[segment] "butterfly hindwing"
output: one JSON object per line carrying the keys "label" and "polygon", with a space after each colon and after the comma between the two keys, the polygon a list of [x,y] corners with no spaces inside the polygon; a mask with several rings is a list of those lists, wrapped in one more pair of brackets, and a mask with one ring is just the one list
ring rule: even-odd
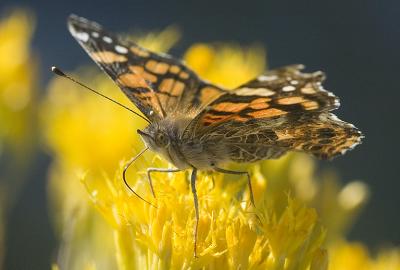
{"label": "butterfly hindwing", "polygon": [[277,137],[276,146],[282,148],[290,150],[295,150],[309,153],[321,159],[330,159],[343,154],[347,151],[352,149],[361,142],[363,136],[359,130],[352,125],[339,119],[332,113],[323,112],[318,114],[312,113],[306,113],[298,117],[291,128],[284,125],[279,126],[275,130]]}
{"label": "butterfly hindwing", "polygon": [[139,46],[132,42],[121,39],[115,35],[106,31],[99,24],[71,14],[68,21],[70,32],[96,63],[111,77],[134,104],[150,119],[163,118],[168,114],[178,110],[187,110],[200,107],[211,100],[214,97],[224,92],[220,87],[214,86],[199,79],[198,76],[181,62],[165,54],[157,54]]}

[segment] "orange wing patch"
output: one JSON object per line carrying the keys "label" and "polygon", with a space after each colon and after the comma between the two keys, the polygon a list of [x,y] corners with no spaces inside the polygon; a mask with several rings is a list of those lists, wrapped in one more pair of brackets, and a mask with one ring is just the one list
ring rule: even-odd
{"label": "orange wing patch", "polygon": [[183,82],[179,81],[170,78],[168,79],[164,79],[159,86],[160,92],[167,93],[171,95],[176,97],[181,95],[185,87],[185,85]]}
{"label": "orange wing patch", "polygon": [[254,110],[259,110],[266,109],[271,106],[270,105],[268,102],[272,100],[269,98],[256,98],[256,99],[252,101],[249,105],[249,109],[250,108]]}
{"label": "orange wing patch", "polygon": [[146,68],[150,71],[157,74],[164,74],[168,71],[169,67],[169,64],[162,62],[158,62],[154,60],[148,60],[145,65]]}
{"label": "orange wing patch", "polygon": [[167,93],[169,93],[170,92],[172,88],[174,83],[174,79],[164,79],[160,84],[159,88],[160,92]]}
{"label": "orange wing patch", "polygon": [[262,102],[264,103],[254,103],[256,104],[251,103],[249,106],[249,108],[253,109],[254,110],[259,110],[266,109],[270,106],[268,105],[270,104],[266,103]]}
{"label": "orange wing patch", "polygon": [[137,66],[131,65],[133,66],[129,66],[129,68],[132,72],[141,76],[146,80],[152,82],[150,83],[154,83],[158,81],[157,76],[154,75],[148,72],[146,72],[142,66]]}
{"label": "orange wing patch", "polygon": [[154,92],[149,86],[145,80],[141,75],[132,73],[126,73],[119,76],[116,80],[122,87],[123,91],[129,96],[135,97],[136,99],[140,100],[142,104],[149,107],[154,109],[157,114],[163,116],[163,109],[160,107],[158,99]]}
{"label": "orange wing patch", "polygon": [[185,84],[183,82],[179,81],[175,81],[175,83],[172,89],[171,94],[174,96],[178,96],[182,95],[183,91],[185,87]]}
{"label": "orange wing patch", "polygon": [[240,103],[226,102],[222,102],[224,103],[220,103],[213,107],[213,110],[225,112],[238,112],[242,110],[248,106],[248,104],[246,103]]}
{"label": "orange wing patch", "polygon": [[135,88],[139,87],[144,88],[148,88],[148,84],[146,82],[143,78],[143,77],[137,74],[131,73],[127,73],[123,74],[118,77],[118,81],[123,85],[128,87]]}
{"label": "orange wing patch", "polygon": [[305,97],[296,96],[292,96],[294,97],[289,97],[278,99],[276,102],[281,105],[286,105],[301,104],[304,109],[307,110],[314,110],[319,108],[319,106],[318,102],[304,98]]}
{"label": "orange wing patch", "polygon": [[319,106],[317,102],[313,101],[307,101],[305,102],[304,102],[301,104],[305,110],[314,110],[318,108]]}
{"label": "orange wing patch", "polygon": [[117,62],[125,62],[128,60],[126,56],[114,53],[115,52],[107,51],[101,51],[97,52],[93,52],[90,54],[93,59],[98,62],[105,64],[111,64]]}
{"label": "orange wing patch", "polygon": [[159,98],[164,107],[167,107],[175,103],[177,99],[181,96],[185,88],[185,84],[183,82],[170,78],[166,79],[165,79],[160,83],[159,88],[160,94],[167,94],[165,95],[158,95]]}
{"label": "orange wing patch", "polygon": [[171,66],[169,71],[174,74],[176,74],[182,69],[180,67],[176,65],[173,65]]}
{"label": "orange wing patch", "polygon": [[224,93],[219,89],[214,87],[208,86],[201,88],[199,91],[200,98],[199,99],[201,104],[206,104],[214,99],[215,99]]}
{"label": "orange wing patch", "polygon": [[270,118],[279,116],[289,113],[287,112],[279,109],[273,108],[269,108],[271,109],[260,110],[248,113],[246,114],[254,118]]}
{"label": "orange wing patch", "polygon": [[183,71],[179,73],[179,77],[183,79],[188,79],[189,78],[189,74],[186,72]]}
{"label": "orange wing patch", "polygon": [[260,103],[256,103],[252,104],[254,103],[249,104],[249,106],[248,107],[254,110],[261,110],[266,109],[270,106],[269,103],[262,102]]}
{"label": "orange wing patch", "polygon": [[282,98],[277,100],[277,103],[283,105],[289,105],[302,103],[302,102],[306,100],[302,97],[296,96],[292,97],[290,97]]}

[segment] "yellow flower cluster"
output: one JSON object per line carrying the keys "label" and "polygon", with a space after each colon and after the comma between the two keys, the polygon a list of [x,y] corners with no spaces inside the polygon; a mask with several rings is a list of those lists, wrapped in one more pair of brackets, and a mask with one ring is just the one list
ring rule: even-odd
{"label": "yellow flower cluster", "polygon": [[[216,175],[204,173],[199,177],[198,188],[201,215],[197,250],[199,258],[193,257],[193,238],[194,218],[193,197],[187,183],[187,173],[171,173],[167,176],[158,174],[154,177],[156,200],[152,198],[146,179],[145,168],[156,165],[162,167],[169,166],[151,154],[134,165],[128,178],[136,180],[130,183],[133,188],[154,204],[156,208],[139,199],[127,190],[121,179],[121,171],[118,171],[114,178],[103,177],[99,178],[86,175],[84,182],[95,206],[112,227],[114,232],[119,269],[140,269],[144,266],[149,269],[198,269],[204,267],[214,269],[236,268],[249,269],[305,269],[311,265],[320,266],[314,269],[325,269],[321,266],[327,264],[326,252],[320,248],[325,234],[318,224],[316,211],[306,207],[299,201],[287,198],[283,211],[279,211],[268,205],[261,205],[256,210],[237,197],[245,188],[246,181],[235,181],[221,174]],[[254,170],[255,190],[265,189],[266,181],[255,165]]]}
{"label": "yellow flower cluster", "polygon": [[34,108],[34,101],[36,74],[36,62],[31,52],[30,45],[34,24],[29,14],[25,11],[19,10],[15,10],[10,12],[0,20],[0,158],[1,162],[0,181],[0,269],[2,265],[4,249],[3,244],[5,232],[4,231],[4,219],[13,201],[28,173],[27,169],[35,147],[37,139],[35,127],[36,118]]}
{"label": "yellow flower cluster", "polygon": [[[197,248],[198,258],[193,257],[194,206],[186,172],[153,175],[156,198],[152,196],[145,172],[148,167],[168,168],[168,164],[152,153],[147,153],[129,168],[127,178],[131,187],[154,206],[148,204],[132,194],[123,183],[121,178],[124,162],[143,147],[134,130],[144,127],[144,122],[123,110],[60,78],[55,78],[51,84],[41,113],[44,133],[48,147],[55,157],[50,176],[49,193],[62,244],[56,264],[62,269],[313,269],[400,269],[399,250],[386,251],[373,260],[362,245],[346,242],[345,233],[368,197],[368,189],[362,182],[353,181],[342,188],[333,173],[328,172],[317,178],[315,174],[315,162],[309,157],[297,154],[287,155],[279,160],[262,162],[247,166],[233,165],[251,172],[257,208],[251,207],[245,179],[215,173],[201,172],[197,185],[200,207],[200,219]],[[233,45],[218,45],[198,44],[191,47],[185,54],[186,62],[203,77],[232,88],[264,71],[265,52],[257,46],[246,48]],[[128,104],[126,99],[112,82],[103,75],[83,67],[77,73],[83,82],[91,81],[90,86],[119,101]],[[170,29],[144,40],[158,50],[168,50],[177,38],[176,30]]]}
{"label": "yellow flower cluster", "polygon": [[26,11],[13,11],[0,22],[0,126],[0,143],[7,143],[17,151],[25,151],[28,145],[25,141],[28,133],[32,136],[31,132],[32,126],[29,120],[32,108],[32,102],[34,98],[34,92],[36,76],[36,62],[30,50],[30,41],[32,36],[34,24],[32,19]]}

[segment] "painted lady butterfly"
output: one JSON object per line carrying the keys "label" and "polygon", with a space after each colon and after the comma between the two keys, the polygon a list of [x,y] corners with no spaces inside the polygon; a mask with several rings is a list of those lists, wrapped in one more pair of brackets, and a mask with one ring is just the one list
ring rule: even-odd
{"label": "painted lady butterfly", "polygon": [[[149,169],[148,174],[151,188],[154,195],[151,179],[151,172],[170,172],[191,169],[191,186],[193,194],[197,222],[194,233],[196,254],[197,231],[199,214],[195,183],[197,170],[210,170],[230,174],[243,174],[247,176],[253,204],[253,200],[249,174],[245,172],[232,171],[220,168],[221,164],[229,161],[242,162],[252,162],[280,157],[288,151],[299,151],[309,153],[319,158],[328,159],[341,155],[361,142],[362,134],[352,125],[338,119],[331,111],[339,107],[339,99],[333,94],[323,89],[321,84],[325,77],[322,72],[302,73],[303,65],[293,65],[269,71],[233,90],[228,90],[200,79],[195,73],[181,62],[165,54],[157,54],[139,46],[133,42],[125,41],[106,31],[99,24],[71,14],[68,21],[68,27],[74,37],[90,56],[115,82],[144,115],[149,124],[144,130],[138,130],[147,147],[138,156],[148,149],[157,152],[174,165],[178,169]],[[129,162],[126,168],[136,159],[136,157]]]}

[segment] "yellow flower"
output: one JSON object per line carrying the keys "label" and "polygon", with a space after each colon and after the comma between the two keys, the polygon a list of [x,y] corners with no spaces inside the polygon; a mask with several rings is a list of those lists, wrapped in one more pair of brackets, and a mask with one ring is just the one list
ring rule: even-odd
{"label": "yellow flower", "polygon": [[338,241],[331,249],[331,258],[330,269],[335,270],[345,269],[380,270],[396,270],[400,269],[400,251],[395,249],[389,250],[382,250],[375,258],[371,258],[368,250],[365,246],[360,243],[347,243],[343,241]]}
{"label": "yellow flower", "polygon": [[30,46],[31,38],[34,26],[34,22],[27,11],[19,10],[15,10],[0,19],[0,158],[1,162],[0,181],[0,269],[2,265],[4,246],[3,248],[4,227],[4,218],[8,215],[7,211],[15,196],[18,192],[27,175],[27,168],[31,165],[30,163],[37,139],[35,127],[34,93],[36,80],[36,62],[31,52]]}
{"label": "yellow flower", "polygon": [[[237,197],[246,189],[246,181],[232,182],[230,178],[220,174],[216,175],[201,173],[197,187],[200,206],[200,224],[197,250],[199,258],[193,257],[193,233],[195,220],[194,215],[193,197],[187,183],[187,172],[154,175],[155,192],[158,199],[153,199],[146,179],[145,168],[152,166],[163,167],[168,165],[150,154],[130,168],[128,178],[132,187],[147,200],[152,202],[156,208],[134,196],[123,184],[120,170],[114,178],[98,178],[89,174],[85,177],[84,182],[95,206],[113,228],[117,250],[118,269],[197,269],[201,268],[230,269],[306,269],[317,260],[321,260],[320,255],[325,232],[318,223],[316,212],[296,200],[288,198],[281,213],[266,203],[254,209]],[[260,189],[265,188],[265,180],[258,170],[257,166],[252,166],[256,177],[255,188]],[[322,259],[327,261],[327,255]]]}
{"label": "yellow flower", "polygon": [[195,44],[185,53],[185,59],[190,67],[192,67],[201,77],[211,81],[211,82],[222,85],[228,88],[233,88],[252,79],[265,70],[265,51],[261,46],[255,45],[245,48],[233,44],[229,45],[223,44],[216,45],[200,44]]}
{"label": "yellow flower", "polygon": [[34,93],[36,74],[35,70],[37,70],[35,59],[31,56],[30,43],[34,25],[33,20],[26,11],[16,10],[11,13],[0,22],[0,122],[1,126],[0,131],[0,139],[1,143],[8,143],[17,151],[26,151],[29,146],[26,142],[26,136],[32,136],[32,109],[31,105]]}
{"label": "yellow flower", "polygon": [[323,171],[317,179],[315,175],[316,164],[310,156],[303,154],[289,154],[278,160],[262,161],[262,172],[270,182],[270,188],[264,195],[267,200],[271,199],[279,202],[283,202],[287,199],[281,191],[284,190],[290,190],[293,195],[305,203],[316,208],[321,219],[328,232],[327,237],[327,242],[333,241],[345,235],[362,208],[366,203],[369,197],[369,190],[366,184],[360,181],[352,181],[343,187],[334,171]]}

